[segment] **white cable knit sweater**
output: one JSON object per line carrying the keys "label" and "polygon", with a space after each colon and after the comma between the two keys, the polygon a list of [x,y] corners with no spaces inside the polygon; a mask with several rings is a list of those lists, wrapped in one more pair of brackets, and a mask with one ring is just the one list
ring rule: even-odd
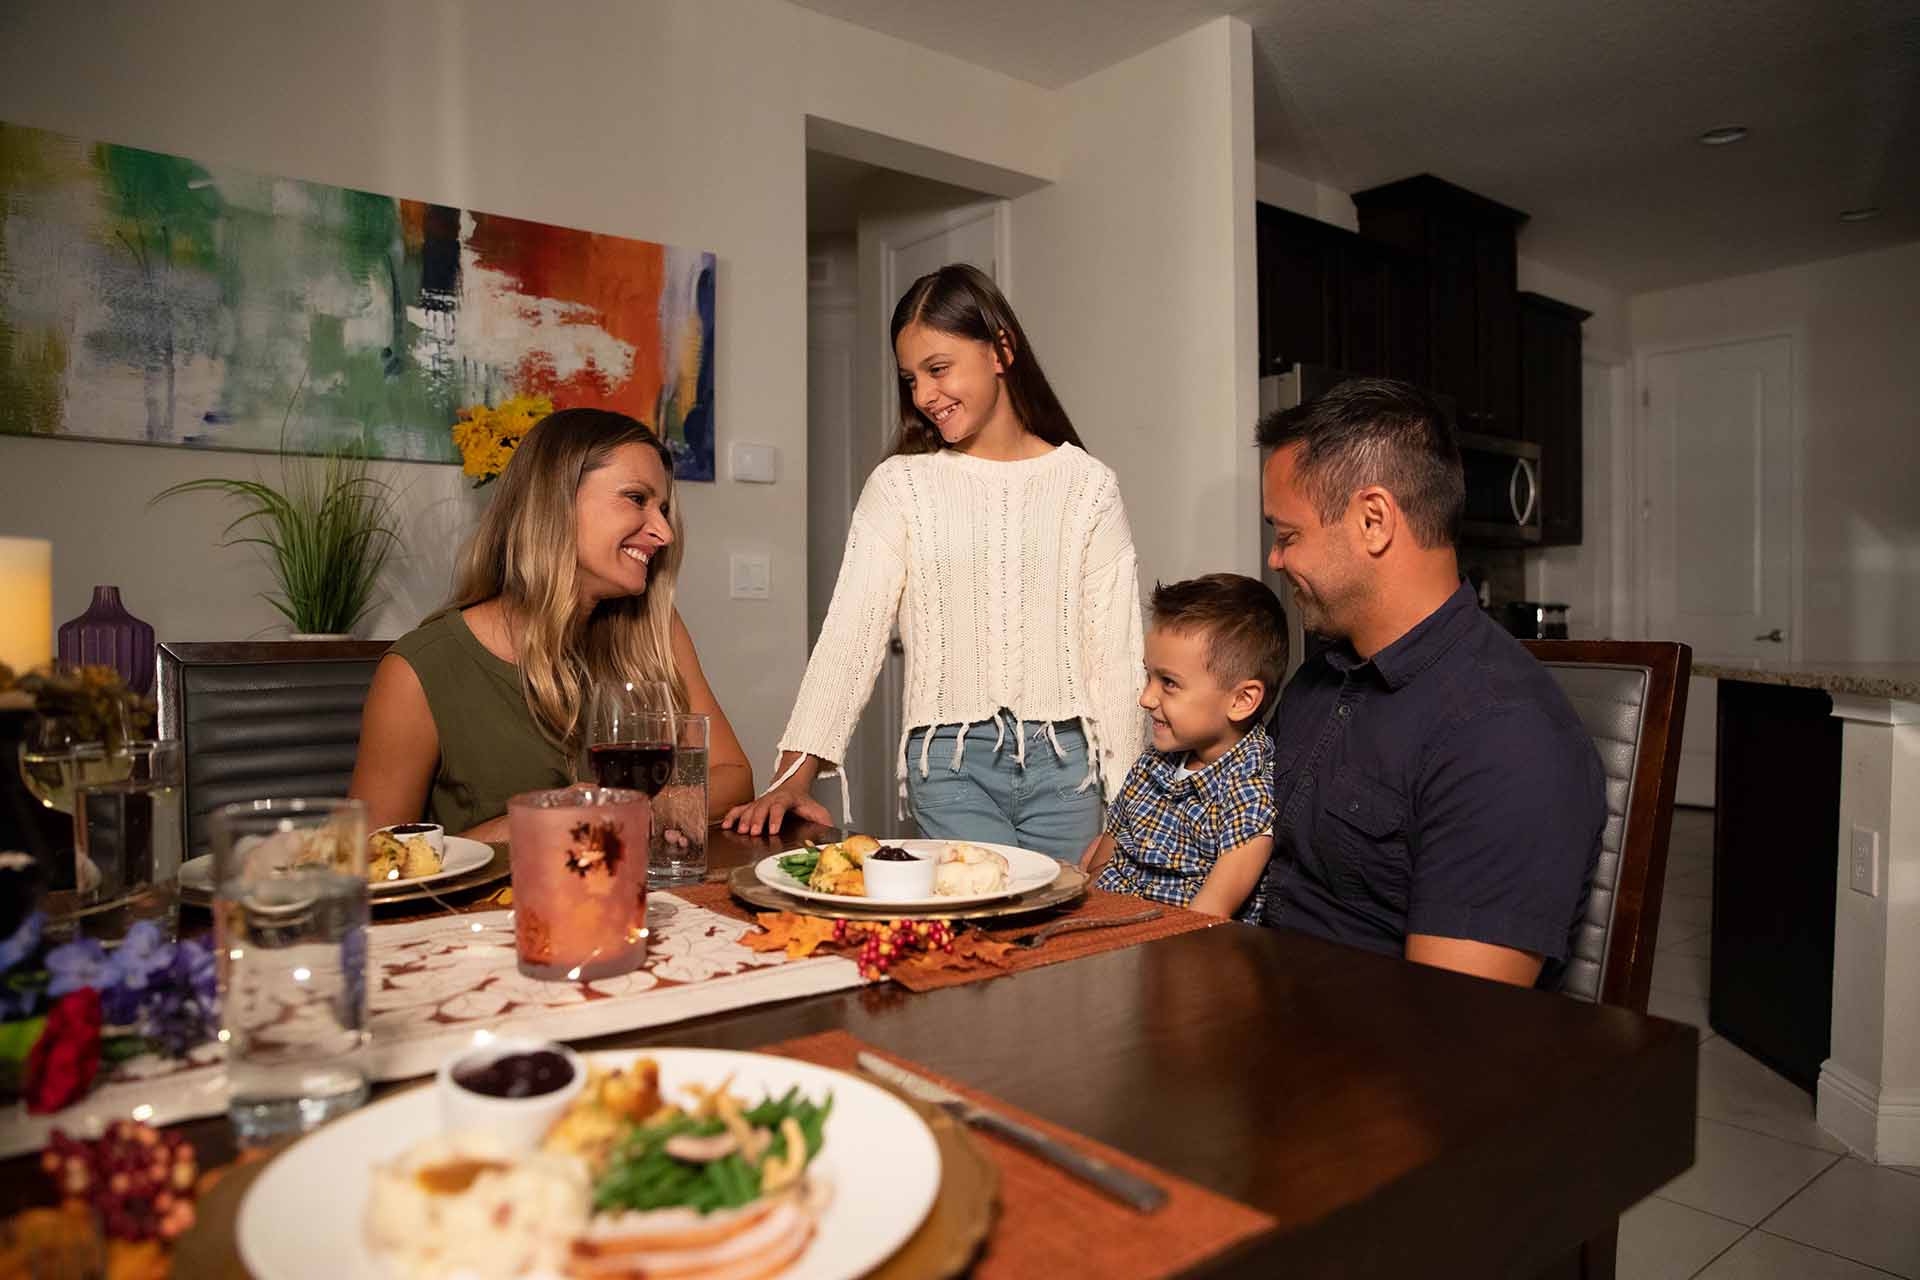
{"label": "white cable knit sweater", "polygon": [[[1109,802],[1145,743],[1145,719],[1137,704],[1143,661],[1141,601],[1133,546],[1114,471],[1075,446],[1064,445],[1038,458],[1009,462],[981,460],[950,451],[891,457],[874,470],[854,511],[840,577],[780,747],[840,763],[883,661],[896,613],[907,657],[899,776],[905,782],[907,733],[918,727],[985,723],[1006,707],[1023,721],[1081,720]],[[943,748],[940,767],[956,763]]]}

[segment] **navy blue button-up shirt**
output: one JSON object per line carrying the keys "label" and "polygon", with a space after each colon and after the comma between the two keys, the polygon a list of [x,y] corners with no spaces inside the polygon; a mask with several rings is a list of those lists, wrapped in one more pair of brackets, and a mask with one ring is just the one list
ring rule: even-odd
{"label": "navy blue button-up shirt", "polygon": [[1552,676],[1478,608],[1473,590],[1464,584],[1443,606],[1365,663],[1344,643],[1312,655],[1285,688],[1274,718],[1275,853],[1267,872],[1265,922],[1384,953],[1402,954],[1409,933],[1461,938],[1537,953],[1546,958],[1539,985],[1556,986],[1591,883],[1606,814],[1603,773],[1591,740]]}

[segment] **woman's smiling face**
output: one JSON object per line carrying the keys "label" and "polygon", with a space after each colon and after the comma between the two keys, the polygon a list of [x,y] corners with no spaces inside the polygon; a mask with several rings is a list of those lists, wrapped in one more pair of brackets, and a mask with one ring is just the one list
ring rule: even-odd
{"label": "woman's smiling face", "polygon": [[991,344],[944,332],[917,323],[906,326],[894,341],[900,377],[907,384],[914,405],[950,447],[978,434],[1001,410],[1006,391],[1001,375],[1006,367]]}
{"label": "woman's smiling face", "polygon": [[606,598],[643,595],[648,585],[652,559],[672,543],[674,537],[670,521],[671,481],[656,449],[636,442],[615,448],[605,464],[584,474],[576,493],[576,543],[581,603],[590,605]]}

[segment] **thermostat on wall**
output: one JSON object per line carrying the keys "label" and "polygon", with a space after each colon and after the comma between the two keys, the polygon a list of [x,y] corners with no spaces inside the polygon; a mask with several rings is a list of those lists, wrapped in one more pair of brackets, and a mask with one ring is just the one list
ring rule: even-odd
{"label": "thermostat on wall", "polygon": [[738,482],[771,484],[775,482],[776,450],[771,445],[736,443],[730,447],[730,460],[732,479]]}

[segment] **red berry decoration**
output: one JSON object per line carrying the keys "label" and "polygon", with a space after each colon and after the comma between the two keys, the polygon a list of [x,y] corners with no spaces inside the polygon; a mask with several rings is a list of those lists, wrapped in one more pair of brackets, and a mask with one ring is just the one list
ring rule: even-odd
{"label": "red berry decoration", "polygon": [[56,1128],[42,1154],[41,1166],[63,1198],[84,1200],[96,1211],[108,1236],[129,1241],[174,1240],[194,1223],[191,1192],[198,1175],[197,1161],[191,1146],[178,1133],[163,1133],[143,1124],[123,1120],[114,1122],[99,1140],[77,1140]]}

